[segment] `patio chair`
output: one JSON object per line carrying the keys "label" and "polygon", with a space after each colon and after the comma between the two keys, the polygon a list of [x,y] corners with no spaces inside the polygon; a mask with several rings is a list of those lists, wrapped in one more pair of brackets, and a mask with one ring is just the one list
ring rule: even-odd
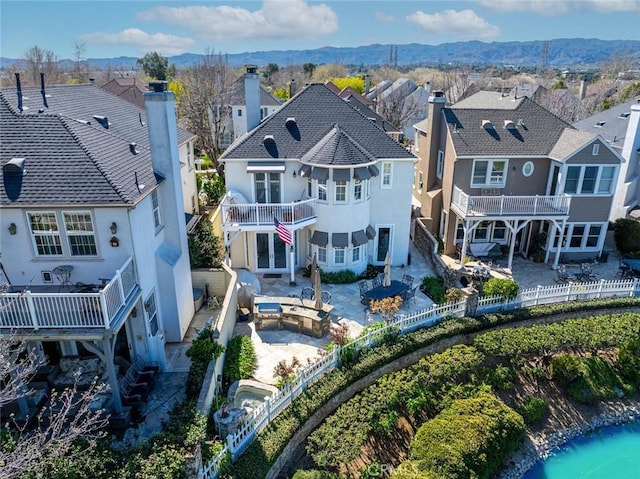
{"label": "patio chair", "polygon": [[565,265],[559,264],[556,270],[556,275],[555,282],[559,284],[566,284],[570,282],[570,279],[567,273]]}
{"label": "patio chair", "polygon": [[306,299],[311,300],[313,300],[315,296],[315,292],[313,288],[309,287],[304,287],[301,292],[300,299],[302,300]]}
{"label": "patio chair", "polygon": [[416,290],[417,290],[419,286],[415,286],[404,293],[403,298],[402,296],[403,302],[403,306],[406,305],[408,306],[410,300],[413,300],[414,305],[416,302],[415,298]]}
{"label": "patio chair", "polygon": [[[133,360],[132,364],[138,374],[154,375],[160,371],[159,365],[155,364],[148,364],[143,361],[140,357],[136,356]],[[213,320],[211,317],[209,321]]]}
{"label": "patio chair", "polygon": [[581,271],[580,276],[581,274],[581,280],[586,282],[593,281],[597,281],[598,279],[597,274],[593,271],[591,266],[587,263],[582,263],[581,266]]}
{"label": "patio chair", "polygon": [[372,289],[378,287],[382,285],[384,275],[382,274],[380,274],[373,278],[371,282],[372,284]]}
{"label": "patio chair", "polygon": [[401,282],[408,285],[411,287],[413,286],[414,277],[410,275],[404,273]]}
{"label": "patio chair", "polygon": [[358,283],[360,294],[360,302],[363,304],[368,304],[369,300],[366,296],[367,291],[369,291],[369,285],[367,281],[363,280]]}
{"label": "patio chair", "polygon": [[332,299],[332,296],[330,292],[326,291],[322,291],[321,298],[323,303],[326,304],[330,304]]}
{"label": "patio chair", "polygon": [[633,278],[634,274],[633,270],[630,265],[625,264],[621,262],[617,275],[618,275],[620,279],[626,279]]}

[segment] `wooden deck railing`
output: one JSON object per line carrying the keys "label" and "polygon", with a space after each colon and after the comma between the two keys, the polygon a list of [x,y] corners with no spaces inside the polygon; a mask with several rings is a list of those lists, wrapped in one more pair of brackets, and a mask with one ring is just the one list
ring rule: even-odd
{"label": "wooden deck railing", "polygon": [[467,194],[457,187],[454,187],[452,198],[452,206],[465,217],[502,216],[568,216],[572,196],[565,195],[555,196],[472,196]]}

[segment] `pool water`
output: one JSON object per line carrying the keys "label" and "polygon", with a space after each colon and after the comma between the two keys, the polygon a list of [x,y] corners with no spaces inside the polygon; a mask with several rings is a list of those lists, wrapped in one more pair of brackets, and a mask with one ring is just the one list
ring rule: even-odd
{"label": "pool water", "polygon": [[606,427],[582,437],[570,441],[567,445],[555,452],[546,460],[537,464],[524,475],[524,479],[567,479],[571,478],[590,479],[640,479],[640,422],[637,421],[626,425]]}

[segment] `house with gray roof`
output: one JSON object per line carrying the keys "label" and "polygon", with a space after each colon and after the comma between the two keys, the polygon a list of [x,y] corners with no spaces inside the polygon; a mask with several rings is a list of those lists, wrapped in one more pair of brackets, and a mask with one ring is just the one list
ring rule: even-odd
{"label": "house with gray roof", "polygon": [[635,98],[631,100],[595,114],[574,124],[574,127],[582,131],[600,135],[613,148],[620,154],[623,159],[618,177],[613,207],[611,213],[610,220],[614,221],[619,218],[630,217],[640,219],[640,105],[640,98]]}
{"label": "house with gray roof", "polygon": [[[416,158],[398,143],[388,136],[382,128],[323,84],[310,84],[244,136],[238,139],[222,156],[220,161],[224,163],[228,193],[220,207],[226,248],[232,267],[265,273],[290,273],[293,281],[294,269],[307,266],[315,254],[319,265],[325,271],[351,270],[359,274],[370,264],[382,265],[388,252],[393,265],[406,264],[408,256],[413,169]],[[290,231],[293,241],[289,247],[276,232],[275,220],[281,222]]]}
{"label": "house with gray roof", "polygon": [[[165,367],[165,342],[182,340],[194,313],[183,195],[179,145],[194,136],[177,128],[174,95],[166,90],[166,82],[154,82],[152,90],[144,94],[146,109],[143,113],[125,101],[92,85],[68,85],[38,89],[0,89],[0,247],[2,280],[10,289],[0,296],[0,333],[28,341],[42,358],[54,366],[62,357],[97,356],[106,365],[103,380],[110,385],[110,391],[118,391],[120,379],[115,365],[139,361]],[[120,394],[113,394],[110,400],[115,411],[123,409]]]}
{"label": "house with gray roof", "polygon": [[600,135],[577,130],[528,98],[504,93],[483,91],[448,107],[443,92],[435,92],[429,99],[428,122],[417,125],[418,135],[417,153],[420,158],[415,177],[414,196],[419,201],[422,215],[431,232],[444,240],[445,253],[452,254],[458,251],[463,262],[466,254],[486,256],[489,249],[499,257],[502,249],[508,251],[507,265],[510,269],[515,253],[546,261],[553,259],[553,266],[557,266],[561,253],[565,258],[583,259],[599,257],[603,247],[621,161],[619,153]]}

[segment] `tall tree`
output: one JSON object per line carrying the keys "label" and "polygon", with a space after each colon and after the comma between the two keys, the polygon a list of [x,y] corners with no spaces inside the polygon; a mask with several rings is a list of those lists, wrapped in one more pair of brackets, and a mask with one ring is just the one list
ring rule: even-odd
{"label": "tall tree", "polygon": [[167,80],[169,71],[168,59],[156,52],[152,52],[145,54],[143,58],[137,60],[137,65],[142,68],[147,76],[157,80]]}
{"label": "tall tree", "polygon": [[83,61],[84,51],[85,53],[85,44],[81,42],[76,41],[74,44],[74,75],[77,79],[86,81],[84,73],[86,65],[86,62]]}
{"label": "tall tree", "polygon": [[207,50],[196,66],[182,71],[179,77],[181,90],[177,97],[179,113],[187,128],[198,136],[198,146],[200,150],[207,154],[217,168],[217,159],[221,152],[225,134],[230,126],[230,117],[231,109],[230,102],[233,91],[234,72],[228,66],[222,54],[216,54]]}
{"label": "tall tree", "polygon": [[62,71],[59,66],[58,62],[58,58],[52,51],[43,49],[36,45],[27,50],[24,55],[24,59],[26,62],[26,82],[32,85],[38,85],[40,81],[40,73],[45,73],[45,80],[47,84],[53,84],[60,83]]}

